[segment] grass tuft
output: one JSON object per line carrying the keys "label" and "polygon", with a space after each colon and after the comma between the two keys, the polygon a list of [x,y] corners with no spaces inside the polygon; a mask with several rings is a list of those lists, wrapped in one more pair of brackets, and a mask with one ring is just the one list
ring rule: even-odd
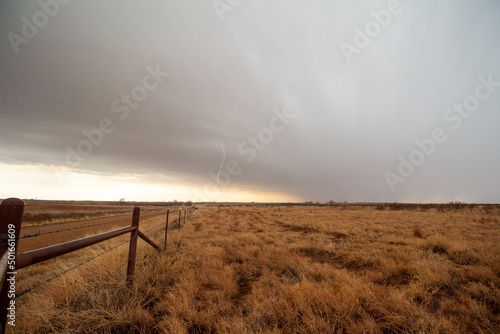
{"label": "grass tuft", "polygon": [[422,231],[421,226],[416,224],[417,225],[414,225],[413,229],[413,233],[414,237],[419,238],[423,238],[423,234]]}

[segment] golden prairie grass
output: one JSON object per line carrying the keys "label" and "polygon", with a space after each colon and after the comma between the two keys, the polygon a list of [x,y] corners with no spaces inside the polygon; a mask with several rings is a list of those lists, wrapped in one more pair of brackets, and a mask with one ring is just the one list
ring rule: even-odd
{"label": "golden prairie grass", "polygon": [[[126,259],[127,244],[47,284],[36,291],[20,298],[16,329],[21,332],[32,332],[43,322],[69,305],[73,305],[41,332],[128,333],[416,333],[497,333],[500,326],[500,228],[498,208],[485,212],[479,208],[462,208],[450,211],[427,210],[423,212],[382,210],[375,207],[341,207],[234,206],[225,208],[202,207],[180,231],[169,231],[169,244],[166,252],[158,254],[140,241],[141,247],[148,247],[138,258],[138,267],[134,287],[120,289],[125,277],[123,268],[83,298],[79,296],[102,279]],[[114,240],[51,262],[19,271],[19,288],[29,286],[120,242]],[[158,218],[144,224],[144,229],[162,221]],[[162,240],[161,230],[156,237]]]}

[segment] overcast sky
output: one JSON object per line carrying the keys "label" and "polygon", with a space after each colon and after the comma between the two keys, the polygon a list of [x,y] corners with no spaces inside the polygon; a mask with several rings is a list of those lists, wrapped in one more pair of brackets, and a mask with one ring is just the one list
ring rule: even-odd
{"label": "overcast sky", "polygon": [[0,3],[0,198],[146,200],[247,201],[325,201],[500,202],[500,1],[313,1],[309,0],[133,1],[6,1]]}

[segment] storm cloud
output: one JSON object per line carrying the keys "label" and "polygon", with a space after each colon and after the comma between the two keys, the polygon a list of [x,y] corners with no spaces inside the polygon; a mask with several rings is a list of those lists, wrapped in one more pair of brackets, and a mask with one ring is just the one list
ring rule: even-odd
{"label": "storm cloud", "polygon": [[[71,1],[41,0],[37,2],[9,1],[0,4],[1,55],[0,60],[0,163],[6,166],[45,166],[50,170],[104,176],[133,176],[143,183],[190,188],[185,198],[232,200],[228,197],[213,197],[213,190],[224,154],[223,175],[219,174],[220,190],[286,194],[298,200],[333,201],[445,201],[500,202],[499,182],[500,102],[500,4],[495,1],[284,1]],[[3,188],[0,197],[15,196],[16,190]],[[433,139],[433,130],[441,128],[440,142]],[[43,197],[34,183],[31,197]]]}

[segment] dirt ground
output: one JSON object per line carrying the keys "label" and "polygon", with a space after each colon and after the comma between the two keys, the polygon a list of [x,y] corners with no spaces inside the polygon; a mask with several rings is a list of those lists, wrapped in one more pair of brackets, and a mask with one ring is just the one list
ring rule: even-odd
{"label": "dirt ground", "polygon": [[[132,213],[127,214],[101,218],[89,219],[79,221],[60,223],[52,223],[44,225],[21,227],[20,236],[32,235],[37,234],[60,230],[68,230],[66,231],[47,234],[34,237],[20,239],[18,249],[19,253],[69,241],[84,237],[90,234],[97,234],[123,227],[130,226],[132,221]],[[166,215],[166,211],[143,212],[140,215],[141,219],[152,218],[162,215]],[[76,227],[95,225],[90,227],[75,229]]]}

